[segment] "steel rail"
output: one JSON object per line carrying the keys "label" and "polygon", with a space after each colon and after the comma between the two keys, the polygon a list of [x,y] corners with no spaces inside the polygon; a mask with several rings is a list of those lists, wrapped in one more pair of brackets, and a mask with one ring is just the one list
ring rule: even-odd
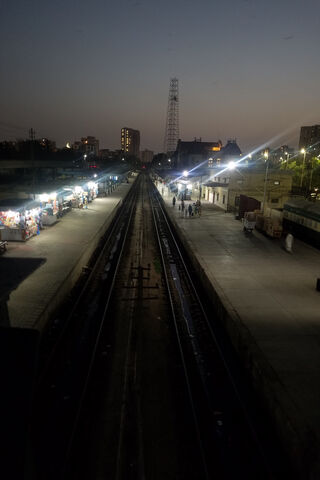
{"label": "steel rail", "polygon": [[92,351],[88,368],[80,397],[76,411],[76,415],[73,424],[72,430],[70,435],[66,454],[62,474],[62,479],[66,478],[68,463],[71,453],[77,428],[87,391],[97,353],[102,331],[104,327],[107,313],[110,305],[110,301],[112,296],[116,279],[123,253],[131,223],[136,203],[133,198],[130,208],[130,212],[124,235],[123,236],[122,243],[114,271],[113,276],[106,300],[99,327]]}
{"label": "steel rail", "polygon": [[136,183],[130,191],[125,201],[120,200],[117,206],[121,201],[121,209],[113,220],[111,226],[111,230],[107,232],[107,237],[101,250],[82,287],[74,302],[72,307],[65,320],[62,327],[59,331],[58,337],[55,342],[40,371],[37,383],[40,384],[44,379],[58,349],[63,340],[67,330],[68,329],[77,310],[95,276],[98,269],[101,264],[103,258],[110,247],[110,244],[121,224],[123,216],[125,213],[127,202],[132,201],[131,197],[133,197],[136,191]]}
{"label": "steel rail", "polygon": [[151,196],[149,191],[150,202],[151,206],[154,225],[160,253],[162,266],[164,274],[165,282],[168,295],[171,312],[176,334],[180,354],[187,388],[189,399],[191,409],[196,433],[198,446],[200,453],[203,468],[206,480],[210,480],[210,477],[207,465],[205,451],[202,439],[200,426],[198,421],[198,417],[196,411],[195,404],[190,381],[184,352],[179,332],[173,299],[169,280],[169,276],[167,271],[166,262],[159,231],[154,210],[154,207]]}
{"label": "steel rail", "polygon": [[[231,385],[244,415],[248,426],[261,456],[264,461],[264,465],[271,475],[270,465],[255,429],[252,420],[238,387],[220,344],[204,309],[203,304],[197,292],[197,290],[192,279],[180,248],[176,240],[175,235],[170,225],[167,214],[162,206],[162,199],[156,187],[153,185],[155,193],[154,197],[156,200],[165,222],[169,233],[170,233],[170,238],[174,244],[177,253],[184,270],[184,273],[187,277],[189,284],[192,288],[192,292],[196,299],[209,333],[219,354],[219,357],[223,364]],[[193,339],[191,335],[191,343]]]}

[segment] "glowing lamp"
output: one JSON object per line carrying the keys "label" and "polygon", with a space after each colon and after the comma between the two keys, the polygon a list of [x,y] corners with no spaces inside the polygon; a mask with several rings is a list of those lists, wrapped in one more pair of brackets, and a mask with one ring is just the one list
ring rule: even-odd
{"label": "glowing lamp", "polygon": [[39,196],[41,202],[47,202],[49,198],[48,194],[41,194],[40,197]]}

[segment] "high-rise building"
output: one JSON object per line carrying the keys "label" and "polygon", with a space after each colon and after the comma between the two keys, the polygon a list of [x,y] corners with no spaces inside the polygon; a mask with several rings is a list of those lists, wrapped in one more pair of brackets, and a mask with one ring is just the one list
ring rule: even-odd
{"label": "high-rise building", "polygon": [[132,129],[133,128],[123,127],[121,130],[121,150],[124,155],[133,155],[138,158],[139,158],[140,145],[140,131]]}
{"label": "high-rise building", "polygon": [[320,125],[315,125],[311,126],[302,126],[300,131],[299,148],[300,149],[305,148],[303,149],[308,149],[309,152],[314,151],[314,153],[318,153],[320,150]]}

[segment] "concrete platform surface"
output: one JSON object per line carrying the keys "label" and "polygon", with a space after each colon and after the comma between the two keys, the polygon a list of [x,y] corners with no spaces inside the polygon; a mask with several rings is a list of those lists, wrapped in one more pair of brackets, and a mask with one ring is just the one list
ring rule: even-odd
{"label": "concrete platform surface", "polygon": [[7,302],[10,326],[22,328],[34,328],[41,331],[49,316],[77,280],[83,267],[87,264],[101,237],[111,221],[122,200],[127,194],[135,180],[130,178],[130,183],[121,183],[108,197],[98,198],[88,204],[88,209],[74,209],[61,218],[57,223],[42,230],[39,236],[34,236],[26,242],[9,242],[7,252],[0,258],[1,278],[1,289],[9,292],[9,298]]}
{"label": "concrete platform surface", "polygon": [[[244,234],[242,223],[230,214],[207,202],[202,201],[202,216],[185,217],[179,209],[180,200],[172,207],[172,195],[165,189],[163,196],[168,211],[189,250],[195,257],[198,268],[209,281],[221,305],[221,316],[236,347],[250,368],[256,385],[266,398],[266,402],[274,417],[280,434],[283,438],[302,478],[320,478],[320,381],[320,292],[316,290],[316,281],[320,274],[320,251],[298,240],[294,240],[292,255],[282,248],[282,240],[272,239],[255,230],[251,235]],[[186,207],[195,200],[185,202]]]}

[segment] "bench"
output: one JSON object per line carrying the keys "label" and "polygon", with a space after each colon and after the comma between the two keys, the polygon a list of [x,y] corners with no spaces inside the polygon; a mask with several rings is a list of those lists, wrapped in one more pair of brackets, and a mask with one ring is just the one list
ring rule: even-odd
{"label": "bench", "polygon": [[0,254],[4,253],[6,251],[7,245],[8,242],[6,241],[0,241]]}

